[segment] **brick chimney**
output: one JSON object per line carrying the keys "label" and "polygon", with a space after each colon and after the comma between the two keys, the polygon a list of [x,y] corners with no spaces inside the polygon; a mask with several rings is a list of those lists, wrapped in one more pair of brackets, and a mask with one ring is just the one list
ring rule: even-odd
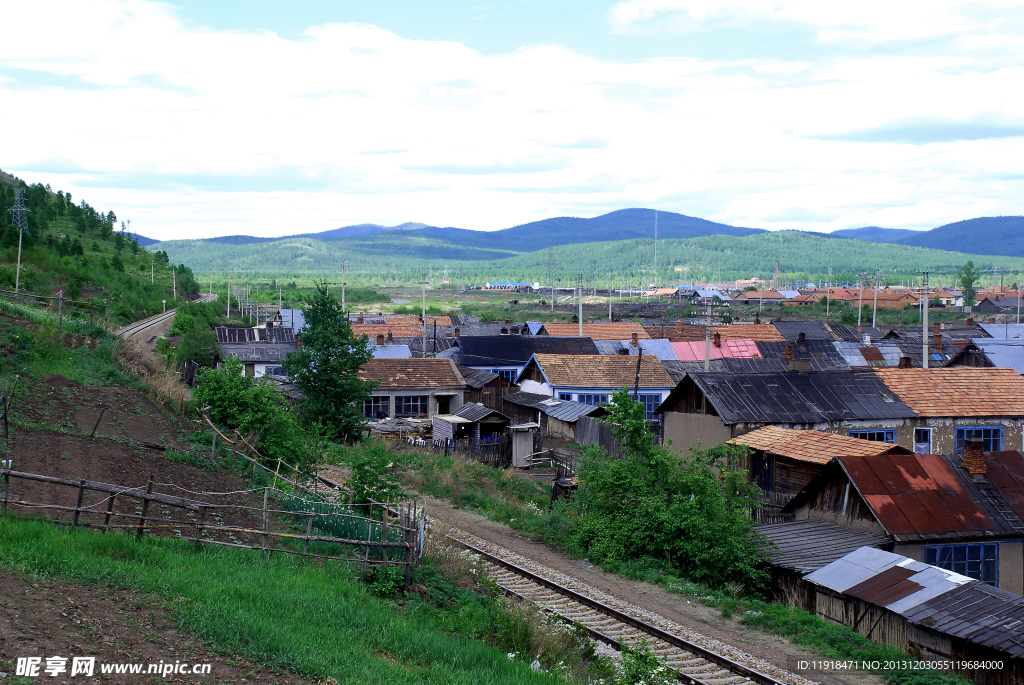
{"label": "brick chimney", "polygon": [[897,368],[903,369],[907,369],[912,368],[912,361],[911,357],[907,356],[901,356]]}
{"label": "brick chimney", "polygon": [[941,349],[943,346],[943,340],[940,325],[936,323],[933,328],[933,345],[937,348]]}
{"label": "brick chimney", "polygon": [[391,329],[390,331],[389,329],[387,333],[386,341],[389,345],[393,340],[393,337]]}
{"label": "brick chimney", "polygon": [[509,318],[506,318],[505,321],[506,324],[511,324],[513,323],[513,319]]}
{"label": "brick chimney", "polygon": [[639,346],[638,339],[638,335],[636,332],[632,333],[631,342],[631,346],[635,348]]}
{"label": "brick chimney", "polygon": [[383,334],[377,334],[376,339],[376,343],[378,346],[386,344],[385,343],[385,335]]}
{"label": "brick chimney", "polygon": [[787,364],[794,359],[794,351],[792,346],[786,346],[784,349],[784,359]]}
{"label": "brick chimney", "polygon": [[577,324],[579,323],[579,319],[577,315],[573,315],[571,321],[572,323]]}
{"label": "brick chimney", "polygon": [[445,334],[445,338],[451,338],[452,336],[452,332],[450,331],[446,331]]}
{"label": "brick chimney", "polygon": [[995,324],[996,322],[996,321],[995,317],[990,317],[988,323],[991,324]]}
{"label": "brick chimney", "polygon": [[856,328],[856,332],[859,337],[863,334],[863,329],[861,325],[857,325]]}
{"label": "brick chimney", "polygon": [[974,319],[971,317],[966,318],[966,323],[967,327],[974,327],[975,325]]}
{"label": "brick chimney", "polygon": [[721,346],[721,336],[720,332],[715,332],[713,338],[714,346],[720,348]]}
{"label": "brick chimney", "polygon": [[360,314],[357,318],[356,324],[363,324],[364,322],[364,318],[362,314]]}
{"label": "brick chimney", "polygon": [[454,330],[454,336],[456,337],[460,337],[460,335],[461,331],[459,327],[456,327]]}
{"label": "brick chimney", "polygon": [[800,331],[798,335],[797,346],[803,349],[806,349],[806,336],[805,332]]}
{"label": "brick chimney", "polygon": [[594,323],[594,321],[592,317],[588,317],[586,321],[586,323],[590,324]]}
{"label": "brick chimney", "polygon": [[512,326],[511,329],[511,334],[516,335],[520,333],[520,330],[518,326]]}
{"label": "brick chimney", "polygon": [[682,332],[682,324],[681,320],[677,320],[675,323],[675,330],[678,332]]}
{"label": "brick chimney", "polygon": [[964,441],[963,456],[963,466],[970,476],[973,482],[978,483],[986,481],[986,467],[983,456],[984,446],[984,441],[977,439],[968,439]]}

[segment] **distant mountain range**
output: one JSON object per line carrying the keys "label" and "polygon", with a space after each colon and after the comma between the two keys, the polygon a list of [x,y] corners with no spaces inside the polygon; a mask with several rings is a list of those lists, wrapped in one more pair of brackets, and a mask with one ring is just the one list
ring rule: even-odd
{"label": "distant mountain range", "polygon": [[[614,211],[594,218],[559,217],[533,222],[495,231],[479,231],[411,222],[389,227],[375,224],[359,224],[321,232],[268,238],[240,235],[204,239],[199,242],[238,246],[273,242],[285,239],[308,238],[329,243],[355,241],[365,244],[376,244],[383,255],[391,249],[402,251],[401,242],[411,249],[414,244],[436,243],[457,246],[467,251],[463,258],[491,259],[563,245],[654,238],[655,210],[634,208]],[[1024,256],[1024,216],[976,218],[949,224],[925,231],[871,227],[837,230],[824,236],[997,256]],[[658,211],[657,215],[658,237],[664,239],[682,239],[716,235],[746,236],[765,232],[764,229],[737,227],[671,212]],[[159,242],[139,236],[140,244],[146,246]]]}

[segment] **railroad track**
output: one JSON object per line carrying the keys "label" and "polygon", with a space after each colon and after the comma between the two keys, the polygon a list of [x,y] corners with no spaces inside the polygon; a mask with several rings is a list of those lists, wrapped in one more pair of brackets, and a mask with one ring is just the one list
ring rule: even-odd
{"label": "railroad track", "polygon": [[[174,317],[177,309],[172,309],[165,312],[149,317],[140,320],[127,325],[117,331],[117,335],[129,339],[141,333],[148,328],[154,326]],[[200,303],[213,301],[217,298],[217,294],[202,294],[193,302]]]}
{"label": "railroad track", "polygon": [[[593,638],[619,650],[625,645],[631,646],[642,640],[672,669],[677,672],[680,682],[690,685],[736,685],[753,682],[762,685],[790,685],[813,682],[749,655],[736,653],[735,649],[721,650],[697,643],[644,619],[642,610],[630,611],[614,606],[605,598],[599,598],[527,568],[520,562],[508,559],[457,537],[449,535],[458,545],[481,557],[486,571],[506,593],[536,604],[567,621],[581,624]],[[758,668],[751,666],[749,662],[758,662]],[[733,651],[731,656],[722,651]],[[746,657],[741,661],[736,656]]]}

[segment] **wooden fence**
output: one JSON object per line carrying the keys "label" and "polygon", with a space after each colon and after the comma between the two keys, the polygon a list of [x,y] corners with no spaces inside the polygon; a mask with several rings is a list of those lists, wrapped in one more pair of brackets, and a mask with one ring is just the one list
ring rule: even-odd
{"label": "wooden fence", "polygon": [[506,467],[511,465],[512,459],[512,436],[506,432],[495,442],[483,442],[470,438],[454,440],[450,439],[436,441],[431,445],[435,453],[443,452],[450,455],[458,455],[477,462],[498,467]]}
{"label": "wooden fence", "polygon": [[580,445],[598,445],[604,448],[611,456],[616,457],[620,456],[620,445],[613,435],[611,424],[605,423],[591,416],[583,416],[576,421],[575,442]]}
{"label": "wooden fence", "polygon": [[765,492],[760,499],[761,506],[753,509],[753,515],[756,524],[766,524],[786,522],[794,520],[795,515],[791,513],[782,513],[782,509],[791,499],[794,495],[789,493],[769,492]]}
{"label": "wooden fence", "polygon": [[[5,469],[0,470],[3,480],[2,507],[5,516],[11,507],[46,512],[75,527],[89,527],[106,531],[120,529],[142,534],[160,531],[201,544],[262,550],[268,556],[276,551],[312,558],[360,562],[365,570],[368,565],[404,567],[406,583],[410,580],[412,566],[418,564],[422,553],[424,532],[423,515],[414,502],[382,507],[382,521],[358,514],[359,506],[309,500],[288,492],[277,491],[286,508],[270,508],[271,487],[231,493],[195,493],[211,498],[239,499],[239,495],[262,493],[262,507],[233,503],[220,503],[155,492],[152,475],[146,487],[129,487],[81,479],[75,480]],[[11,481],[40,484],[45,492],[44,501],[33,501],[12,492]],[[293,530],[275,530],[271,528],[271,515],[291,522]],[[320,534],[332,530],[355,533],[349,536]],[[158,484],[188,492],[174,484]],[[70,489],[64,491],[70,498],[59,496],[60,488]],[[224,522],[225,517],[234,518],[235,525]]]}

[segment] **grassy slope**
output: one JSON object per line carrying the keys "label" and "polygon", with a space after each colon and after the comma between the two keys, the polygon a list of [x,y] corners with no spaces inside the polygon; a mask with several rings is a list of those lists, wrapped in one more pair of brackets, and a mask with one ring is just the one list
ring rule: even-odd
{"label": "grassy slope", "polygon": [[264,561],[258,553],[216,549],[194,550],[189,544],[174,540],[134,537],[64,529],[38,521],[8,517],[0,520],[0,566],[16,572],[59,576],[70,581],[152,592],[168,601],[184,628],[227,654],[236,653],[317,679],[334,678],[341,683],[442,683],[446,685],[489,683],[554,683],[553,677],[532,672],[526,663],[509,660],[505,654],[472,640],[450,636],[426,620],[402,615],[392,603],[373,597],[345,566],[303,564],[298,558],[282,555]]}
{"label": "grassy slope", "polygon": [[[365,274],[379,284],[391,280],[417,282],[432,262],[436,274],[444,261],[453,277],[465,284],[502,279],[548,281],[548,250],[527,242],[522,247],[537,250],[499,259],[458,259],[472,250],[419,236],[409,230],[360,239],[323,242],[310,239],[293,239],[258,245],[227,246],[195,241],[176,241],[159,244],[176,261],[190,263],[200,274],[208,270],[251,270],[249,275],[335,273],[341,257],[347,258],[351,275]],[[918,276],[923,269],[951,281],[956,269],[970,258],[984,271],[994,263],[994,258],[925,248],[827,237],[791,231],[737,237],[720,235],[658,241],[658,258],[662,280],[684,278],[674,267],[687,268],[686,278],[733,278],[755,274],[766,276],[774,272],[777,260],[785,277],[815,278],[833,269],[836,280],[880,268],[891,282]],[[640,271],[654,263],[653,239],[562,245],[551,249],[555,280],[565,282],[574,273],[582,271],[589,282],[631,277],[635,285]],[[1024,258],[1000,258],[998,262],[1007,274],[1024,272]]]}

